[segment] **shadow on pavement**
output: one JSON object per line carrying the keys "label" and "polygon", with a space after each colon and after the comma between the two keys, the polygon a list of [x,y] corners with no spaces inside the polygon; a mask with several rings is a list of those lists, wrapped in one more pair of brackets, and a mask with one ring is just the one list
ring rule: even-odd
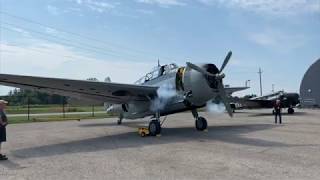
{"label": "shadow on pavement", "polygon": [[[271,112],[269,113],[257,113],[247,115],[250,117],[257,117],[270,116],[274,116]],[[294,114],[282,113],[282,116],[304,116],[308,114],[309,113],[303,112],[295,112]]]}
{"label": "shadow on pavement", "polygon": [[208,132],[197,132],[194,127],[180,128],[163,128],[162,132],[163,136],[159,137],[152,137],[142,138],[135,132],[130,132],[119,134],[86,139],[62,143],[29,148],[21,149],[13,151],[12,155],[19,158],[24,158],[43,157],[66,154],[85,152],[94,152],[106,150],[111,150],[125,148],[130,148],[172,143],[194,141],[198,142],[219,141],[232,144],[237,144],[262,147],[283,147],[302,146],[300,145],[286,144],[278,142],[274,142],[250,137],[251,138],[245,137],[245,135],[252,132],[270,129],[278,126],[267,124],[253,124],[249,125],[241,125],[219,126],[210,126]]}
{"label": "shadow on pavement", "polygon": [[10,160],[2,161],[1,160],[0,165],[2,165],[8,169],[13,170],[22,169],[26,167],[23,167],[18,164],[14,162],[9,159]]}

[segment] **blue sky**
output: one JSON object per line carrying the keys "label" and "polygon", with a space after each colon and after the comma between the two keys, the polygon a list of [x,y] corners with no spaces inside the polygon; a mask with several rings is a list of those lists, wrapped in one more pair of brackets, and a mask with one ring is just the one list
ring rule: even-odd
{"label": "blue sky", "polygon": [[[314,0],[206,0],[124,0],[120,1],[112,0],[0,0],[1,36],[0,41],[1,73],[8,73],[78,79],[85,79],[89,77],[96,77],[101,80],[108,76],[114,81],[126,83],[133,82],[157,64],[157,58],[162,63],[174,62],[180,65],[185,65],[186,60],[196,63],[210,62],[220,66],[229,49],[234,53],[231,61],[226,70],[225,84],[233,86],[243,86],[246,80],[251,80],[250,84],[252,88],[239,94],[259,93],[258,70],[260,66],[263,71],[264,93],[269,93],[273,83],[276,90],[299,92],[300,82],[307,68],[320,57],[320,0]],[[5,94],[9,88],[1,87],[0,93]]]}

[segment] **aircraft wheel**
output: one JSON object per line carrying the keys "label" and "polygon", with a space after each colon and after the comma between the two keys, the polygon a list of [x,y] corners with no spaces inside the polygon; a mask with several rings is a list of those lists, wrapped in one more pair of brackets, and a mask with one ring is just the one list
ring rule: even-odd
{"label": "aircraft wheel", "polygon": [[149,124],[149,132],[151,136],[155,136],[161,133],[161,127],[160,122],[156,120],[152,120]]}
{"label": "aircraft wheel", "polygon": [[292,108],[288,108],[288,114],[294,114],[294,109]]}
{"label": "aircraft wheel", "polygon": [[141,134],[141,137],[145,137],[146,135],[145,131],[144,133],[143,131]]}
{"label": "aircraft wheel", "polygon": [[206,129],[207,129],[207,120],[206,119],[202,117],[198,117],[196,121],[195,122],[196,128],[198,131],[202,131]]}

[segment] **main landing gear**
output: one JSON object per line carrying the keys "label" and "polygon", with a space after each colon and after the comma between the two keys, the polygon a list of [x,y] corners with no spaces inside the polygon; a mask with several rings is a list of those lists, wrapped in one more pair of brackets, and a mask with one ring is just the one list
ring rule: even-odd
{"label": "main landing gear", "polygon": [[154,119],[150,121],[149,126],[149,132],[151,136],[156,136],[160,134],[161,132],[160,114],[161,113],[157,112]]}
{"label": "main landing gear", "polygon": [[294,110],[292,107],[289,107],[288,110],[288,114],[294,114],[295,111]]}
{"label": "main landing gear", "polygon": [[[290,107],[289,107],[287,111],[288,114],[294,114],[295,112],[294,108]],[[274,109],[272,112],[273,116],[275,113]]]}
{"label": "main landing gear", "polygon": [[199,131],[203,131],[207,129],[207,120],[204,118],[198,115],[198,113],[196,109],[194,109],[193,108],[192,113],[195,119],[195,125],[197,130]]}
{"label": "main landing gear", "polygon": [[117,119],[117,124],[120,125],[122,124],[123,116],[121,113],[118,120]]}

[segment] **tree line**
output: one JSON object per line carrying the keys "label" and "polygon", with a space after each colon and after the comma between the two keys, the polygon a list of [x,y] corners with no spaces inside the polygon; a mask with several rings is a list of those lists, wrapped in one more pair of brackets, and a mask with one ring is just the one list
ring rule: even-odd
{"label": "tree line", "polygon": [[40,105],[55,104],[62,104],[62,103],[66,104],[67,102],[67,98],[63,96],[52,94],[53,95],[46,93],[36,91],[19,89],[14,89],[9,92],[7,96],[0,97],[3,99],[9,102],[9,104],[14,106],[17,105],[36,104]]}

